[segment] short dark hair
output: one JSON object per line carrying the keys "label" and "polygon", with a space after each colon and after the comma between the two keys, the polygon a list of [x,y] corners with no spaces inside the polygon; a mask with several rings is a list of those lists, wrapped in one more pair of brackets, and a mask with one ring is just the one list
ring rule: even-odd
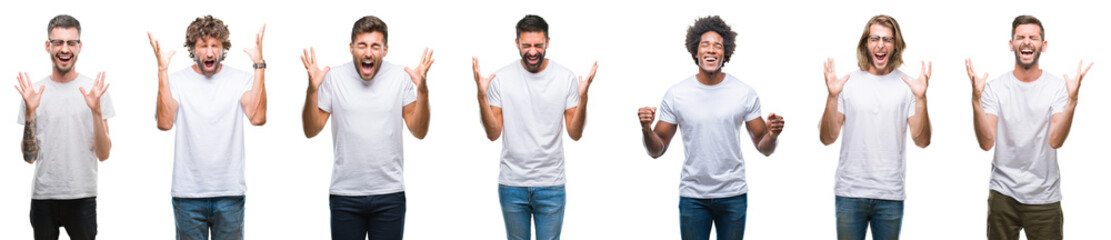
{"label": "short dark hair", "polygon": [[189,51],[189,55],[191,58],[195,58],[193,51],[197,41],[203,38],[212,37],[222,42],[224,53],[222,53],[220,59],[224,59],[226,56],[226,50],[231,49],[231,43],[229,39],[230,32],[228,26],[221,20],[209,15],[197,18],[188,26],[184,45]]}
{"label": "short dark hair", "polygon": [[542,32],[546,38],[550,37],[548,30],[548,25],[546,21],[541,17],[537,15],[529,14],[523,18],[517,23],[516,28],[517,38],[520,38],[521,33],[530,32]]}
{"label": "short dark hair", "polygon": [[719,16],[715,15],[700,18],[692,25],[687,29],[686,46],[696,64],[698,63],[698,59],[697,55],[699,45],[701,41],[701,36],[707,32],[713,31],[722,36],[724,47],[724,55],[723,63],[728,62],[735,51],[736,45],[735,41],[738,34],[732,30],[730,26]]}
{"label": "short dark hair", "polygon": [[47,32],[49,36],[53,29],[58,28],[75,28],[80,36],[81,31],[81,27],[79,21],[73,17],[65,14],[55,16],[53,19],[51,19],[48,25]]}
{"label": "short dark hair", "polygon": [[1025,24],[1034,24],[1038,25],[1039,29],[1039,33],[1042,40],[1045,40],[1044,28],[1042,24],[1039,19],[1030,15],[1020,15],[1015,18],[1012,24],[1012,29],[1011,38],[1013,39],[1016,30],[1018,26]]}
{"label": "short dark hair", "polygon": [[380,32],[383,36],[383,42],[388,44],[388,29],[386,23],[376,16],[369,15],[361,18],[354,23],[351,34],[351,41],[354,42],[358,35],[364,33]]}

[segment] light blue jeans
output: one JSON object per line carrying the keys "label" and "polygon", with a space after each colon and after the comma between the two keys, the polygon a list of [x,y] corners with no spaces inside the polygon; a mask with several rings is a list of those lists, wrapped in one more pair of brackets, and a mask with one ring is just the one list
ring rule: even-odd
{"label": "light blue jeans", "polygon": [[238,240],[243,239],[245,196],[232,196],[228,197],[198,198],[172,198],[176,229],[176,240],[203,240],[208,239],[211,230],[211,239],[218,240]]}
{"label": "light blue jeans", "polygon": [[682,240],[709,240],[712,225],[716,225],[717,240],[738,240],[743,239],[745,226],[747,207],[747,193],[737,196],[721,198],[703,199],[680,197],[679,203],[681,236]]}
{"label": "light blue jeans", "polygon": [[903,213],[904,201],[858,198],[852,198],[836,196],[835,202],[836,206],[837,232],[838,240],[861,240],[865,239],[867,229],[871,224],[872,239],[877,240],[895,240],[899,238]]}
{"label": "light blue jeans", "polygon": [[531,236],[530,229],[531,221],[535,219],[536,240],[558,240],[560,237],[566,201],[565,185],[542,187],[516,187],[499,185],[499,197],[507,232],[507,239],[512,240],[529,240]]}

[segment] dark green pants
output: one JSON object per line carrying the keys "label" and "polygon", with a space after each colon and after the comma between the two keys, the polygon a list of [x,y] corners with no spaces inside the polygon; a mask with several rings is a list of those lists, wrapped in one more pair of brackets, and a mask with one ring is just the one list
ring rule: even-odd
{"label": "dark green pants", "polygon": [[1063,239],[1063,213],[1060,202],[1038,205],[1032,205],[1022,204],[1013,198],[992,190],[989,194],[988,204],[987,235],[989,240],[1019,240],[1019,231],[1024,229],[1027,239],[1036,240]]}

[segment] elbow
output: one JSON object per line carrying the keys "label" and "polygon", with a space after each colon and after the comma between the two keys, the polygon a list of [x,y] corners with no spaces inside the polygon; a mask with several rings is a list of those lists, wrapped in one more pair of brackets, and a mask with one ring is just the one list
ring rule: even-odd
{"label": "elbow", "polygon": [[1063,146],[1063,142],[1056,142],[1051,141],[1050,144],[1049,144],[1052,149],[1057,149]]}
{"label": "elbow", "polygon": [[304,129],[304,134],[307,139],[310,139],[318,135],[319,131],[314,131],[316,132],[309,130],[311,129]]}
{"label": "elbow", "polygon": [[250,119],[250,123],[254,126],[264,126],[267,120],[265,116],[264,116],[253,119]]}
{"label": "elbow", "polygon": [[498,138],[499,137],[495,135],[495,136],[488,135],[488,137],[487,135],[488,140],[492,142],[497,140]]}
{"label": "elbow", "polygon": [[992,146],[991,144],[980,144],[980,148],[984,151],[988,151],[991,150]]}
{"label": "elbow", "polygon": [[828,146],[834,143],[835,141],[835,139],[829,138],[824,136],[820,136],[820,140],[823,145]]}
{"label": "elbow", "polygon": [[929,146],[930,144],[930,140],[925,140],[923,141],[915,141],[916,146],[917,146],[920,148],[925,148]]}
{"label": "elbow", "polygon": [[580,134],[569,134],[569,137],[574,141],[578,141],[580,140],[582,135]]}
{"label": "elbow", "polygon": [[106,161],[109,157],[109,153],[106,153],[102,154],[97,154],[98,159],[101,163],[102,162]]}
{"label": "elbow", "polygon": [[421,140],[422,140],[426,137],[427,133],[428,132],[422,132],[420,133],[414,133],[413,135],[416,139]]}
{"label": "elbow", "polygon": [[172,129],[173,125],[174,124],[168,123],[159,122],[157,125],[157,128],[162,131],[167,131]]}
{"label": "elbow", "polygon": [[768,157],[774,153],[774,150],[769,150],[771,151],[760,151],[762,155],[763,154],[766,157]]}

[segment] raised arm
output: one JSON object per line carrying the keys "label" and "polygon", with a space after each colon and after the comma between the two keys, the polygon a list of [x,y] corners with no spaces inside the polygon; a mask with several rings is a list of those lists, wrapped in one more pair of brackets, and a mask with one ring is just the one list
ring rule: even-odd
{"label": "raised arm", "polygon": [[309,80],[305,103],[302,114],[303,126],[304,133],[307,138],[311,138],[315,136],[322,130],[331,114],[322,110],[318,106],[318,90],[330,68],[326,66],[322,71],[317,65],[314,48],[308,50],[304,50],[304,54],[300,57],[307,71]]}
{"label": "raised arm", "polygon": [[777,140],[784,127],[785,122],[782,116],[772,113],[768,116],[768,120],[765,122],[763,118],[757,118],[746,122],[746,127],[753,142],[758,151],[766,156],[770,156],[774,152],[777,145]]}
{"label": "raised arm", "polygon": [[408,72],[411,79],[415,85],[417,90],[417,97],[416,101],[403,107],[403,117],[408,128],[413,136],[419,139],[423,139],[427,133],[430,121],[430,109],[428,97],[428,88],[426,82],[428,70],[434,62],[432,58],[433,51],[426,48],[422,54],[421,61],[419,65],[415,68],[406,67],[404,71]]}
{"label": "raised arm", "polygon": [[835,142],[839,136],[840,131],[845,118],[844,114],[838,112],[838,99],[841,92],[850,75],[847,74],[840,79],[836,77],[833,58],[829,58],[824,65],[824,78],[827,86],[828,94],[826,103],[820,124],[819,138],[824,145],[829,145]]}
{"label": "raised arm", "polygon": [[[242,95],[240,101],[245,114],[252,125],[259,126],[264,125],[266,121],[267,100],[265,86],[265,67],[256,67],[254,70],[254,82],[250,89]],[[248,54],[253,63],[257,65],[261,64],[265,64],[262,54],[262,43],[265,30],[265,23],[256,36],[256,44],[255,48],[249,49],[244,49],[244,52]]]}
{"label": "raised arm", "polygon": [[579,98],[578,106],[565,110],[565,122],[568,134],[571,139],[576,141],[580,139],[584,130],[586,117],[588,96],[587,93],[598,68],[597,62],[595,62],[589,74],[586,78],[579,76],[578,90]]}
{"label": "raised arm", "polygon": [[477,95],[480,111],[481,121],[487,136],[490,141],[494,141],[500,137],[502,129],[502,109],[499,107],[490,106],[487,97],[487,91],[492,80],[496,74],[492,74],[487,77],[481,77],[479,64],[477,58],[472,58],[474,78],[478,88],[478,95]]}
{"label": "raised arm", "polygon": [[1066,83],[1068,94],[1068,100],[1063,111],[1052,115],[1049,136],[1049,143],[1052,148],[1056,149],[1062,147],[1071,129],[1072,122],[1078,100],[1078,92],[1082,79],[1094,63],[1090,63],[1082,72],[1083,62],[1082,60],[1078,66],[1076,74],[1071,79],[1066,73],[1064,76]]}
{"label": "raised arm", "polygon": [[21,94],[25,106],[24,117],[25,122],[24,124],[25,128],[23,134],[21,145],[22,154],[25,161],[31,165],[37,158],[39,150],[39,143],[37,139],[37,129],[36,110],[40,103],[41,96],[45,88],[45,85],[40,86],[37,92],[34,90],[29,77],[26,72],[17,75],[18,84],[13,87]]}
{"label": "raised arm", "polygon": [[175,120],[178,106],[177,102],[173,97],[171,93],[167,68],[172,57],[176,52],[176,50],[172,50],[167,53],[161,52],[159,41],[153,38],[152,34],[148,32],[148,38],[155,54],[158,65],[158,90],[156,104],[156,112],[157,128],[164,131],[169,130],[173,127]]}
{"label": "raised arm", "polygon": [[987,73],[977,76],[970,59],[965,59],[966,70],[972,84],[972,97],[973,117],[974,129],[980,148],[985,151],[989,150],[994,146],[994,142],[997,120],[997,116],[992,114],[985,113],[982,104],[982,94],[985,88],[988,75]]}
{"label": "raised arm", "polygon": [[107,120],[103,118],[101,108],[101,98],[111,84],[105,84],[105,72],[100,72],[95,80],[91,89],[87,92],[83,87],[78,87],[80,91],[91,111],[92,115],[94,130],[94,149],[97,156],[100,161],[104,161],[108,159],[112,145],[108,132]]}
{"label": "raised arm", "polygon": [[922,70],[917,79],[913,80],[903,76],[902,79],[910,88],[916,98],[915,103],[915,115],[907,119],[913,142],[920,148],[925,148],[930,144],[932,132],[930,121],[927,109],[926,91],[928,87],[928,82],[932,72],[932,61],[928,65],[924,60],[922,63]]}
{"label": "raised arm", "polygon": [[676,125],[674,124],[662,121],[658,121],[654,130],[650,125],[654,120],[656,111],[657,109],[653,107],[643,107],[638,110],[638,116],[641,125],[645,147],[650,157],[657,158],[663,155],[666,151],[677,130]]}

